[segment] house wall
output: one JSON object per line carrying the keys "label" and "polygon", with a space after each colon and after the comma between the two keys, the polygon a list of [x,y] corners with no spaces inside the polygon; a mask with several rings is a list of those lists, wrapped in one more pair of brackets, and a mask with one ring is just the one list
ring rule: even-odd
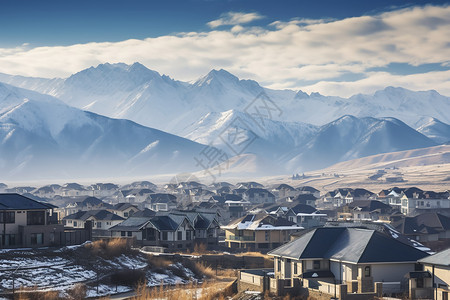
{"label": "house wall", "polygon": [[[450,268],[448,265],[447,267],[443,266],[435,266],[434,272],[435,278],[435,282],[438,286],[439,284],[443,285],[447,285],[449,288],[450,286]],[[433,273],[432,265],[425,264],[427,265],[424,265],[424,271],[429,271],[432,275]]]}
{"label": "house wall", "polygon": [[406,274],[415,270],[415,263],[409,263],[401,264],[397,263],[395,264],[372,264],[371,269],[373,280],[376,282],[401,282]]}

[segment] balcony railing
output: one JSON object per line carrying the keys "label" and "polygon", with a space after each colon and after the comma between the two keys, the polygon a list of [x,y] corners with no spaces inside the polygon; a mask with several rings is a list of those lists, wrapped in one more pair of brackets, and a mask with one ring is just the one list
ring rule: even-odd
{"label": "balcony railing", "polygon": [[239,236],[231,235],[227,237],[228,240],[243,241],[255,241],[255,237],[251,236]]}

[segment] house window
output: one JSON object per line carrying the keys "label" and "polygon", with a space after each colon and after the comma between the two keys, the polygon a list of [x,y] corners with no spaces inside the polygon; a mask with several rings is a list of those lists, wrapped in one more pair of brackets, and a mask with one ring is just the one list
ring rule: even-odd
{"label": "house window", "polygon": [[97,228],[101,228],[102,226],[101,227],[101,222],[97,222]]}
{"label": "house window", "polygon": [[128,212],[124,212],[124,217],[128,217]]}
{"label": "house window", "polygon": [[42,245],[43,243],[43,233],[33,233],[30,235],[31,239],[31,245]]}
{"label": "house window", "polygon": [[45,211],[28,211],[27,214],[27,225],[45,225]]}
{"label": "house window", "polygon": [[319,270],[320,268],[320,260],[314,260],[313,263],[313,269],[315,270]]}
{"label": "house window", "polygon": [[162,240],[168,240],[168,233],[167,232],[163,232],[162,235]]}
{"label": "house window", "polygon": [[132,231],[128,231],[127,234],[128,237],[131,237],[132,235]]}
{"label": "house window", "polygon": [[414,270],[417,271],[423,271],[423,265],[419,263],[416,263],[415,266]]}
{"label": "house window", "polygon": [[121,236],[124,237],[126,236],[126,232],[125,231],[121,231]]}
{"label": "house window", "polygon": [[298,268],[297,263],[294,263],[294,274],[297,274],[298,272]]}
{"label": "house window", "polygon": [[371,267],[369,266],[365,266],[364,271],[364,276],[366,277],[370,277],[371,275]]}
{"label": "house window", "polygon": [[0,215],[0,223],[4,224],[5,223],[15,223],[15,212],[1,212]]}
{"label": "house window", "polygon": [[269,231],[265,231],[265,241],[269,241],[270,239],[270,232]]}
{"label": "house window", "polygon": [[182,240],[182,233],[183,232],[179,231],[177,233],[177,240]]}
{"label": "house window", "polygon": [[191,231],[186,231],[186,240],[191,240]]}
{"label": "house window", "polygon": [[77,227],[77,221],[73,221],[73,227]]}
{"label": "house window", "polygon": [[423,288],[424,286],[424,279],[422,278],[416,278],[416,287],[419,288]]}

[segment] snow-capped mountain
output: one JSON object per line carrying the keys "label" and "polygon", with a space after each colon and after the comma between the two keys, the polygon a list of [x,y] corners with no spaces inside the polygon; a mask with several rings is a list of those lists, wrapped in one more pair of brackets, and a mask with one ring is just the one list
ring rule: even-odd
{"label": "snow-capped mountain", "polygon": [[[285,122],[277,121],[266,118],[256,118],[250,114],[234,110],[230,110],[222,113],[209,113],[203,117],[198,121],[187,126],[182,133],[184,137],[203,144],[209,144],[222,149],[230,154],[253,153],[272,159],[279,158],[294,147],[298,147],[311,139],[318,130],[317,126],[312,125],[299,122]],[[243,142],[243,145],[238,145],[239,142]]]}
{"label": "snow-capped mountain", "polygon": [[436,143],[399,120],[392,118],[384,118],[378,119],[370,117],[358,118],[347,115],[321,127],[314,137],[302,147],[297,150],[299,153],[289,160],[287,164],[289,169],[298,167],[302,170],[310,170],[317,169],[329,166],[334,163],[377,154],[435,146]]}
{"label": "snow-capped mountain", "polygon": [[0,170],[2,175],[8,179],[19,178],[71,177],[118,176],[177,172],[199,170],[194,157],[202,151],[205,146],[177,136],[154,129],[145,127],[128,120],[109,118],[68,106],[56,98],[4,84],[0,84]]}
{"label": "snow-capped mountain", "polygon": [[428,137],[437,143],[441,144],[450,142],[450,125],[446,124],[435,118],[431,117],[421,120],[417,125],[419,126],[415,129],[421,133]]}
{"label": "snow-capped mountain", "polygon": [[281,112],[271,118],[276,121],[301,122],[317,125],[324,125],[346,114],[362,117],[394,117],[412,126],[419,120],[428,117],[434,117],[448,124],[450,120],[450,98],[433,91],[415,92],[400,88],[389,87],[370,95],[360,94],[347,98],[324,96],[317,93],[307,94],[301,91],[265,89],[253,80],[242,80],[224,70],[213,70],[203,77],[192,83],[177,81],[153,71],[138,63],[128,65],[120,64],[103,64],[79,72],[66,79],[53,79],[31,78],[0,74],[0,81],[54,96],[72,106],[111,117],[129,119],[141,124],[180,135],[188,125],[198,121],[202,117],[211,112],[219,113],[231,110],[244,111],[263,91],[276,104]]}

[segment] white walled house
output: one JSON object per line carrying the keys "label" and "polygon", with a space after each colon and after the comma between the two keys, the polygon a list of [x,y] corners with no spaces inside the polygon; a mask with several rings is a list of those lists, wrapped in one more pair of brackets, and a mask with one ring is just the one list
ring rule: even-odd
{"label": "white walled house", "polygon": [[106,210],[96,210],[92,211],[80,211],[74,214],[69,215],[63,218],[63,222],[65,227],[70,228],[85,228],[86,221],[91,221],[92,225],[92,229],[107,230],[125,220],[124,218],[117,215]]}
{"label": "white walled house", "polygon": [[331,228],[323,227],[306,233],[297,239],[270,252],[268,254],[274,256],[275,279],[302,279],[310,287],[331,284],[345,284],[349,292],[364,293],[375,292],[375,282],[384,282],[384,285],[393,288],[400,292],[402,287],[400,283],[407,274],[415,270],[417,260],[426,257],[427,253],[405,244],[393,238],[374,230],[351,228]]}

